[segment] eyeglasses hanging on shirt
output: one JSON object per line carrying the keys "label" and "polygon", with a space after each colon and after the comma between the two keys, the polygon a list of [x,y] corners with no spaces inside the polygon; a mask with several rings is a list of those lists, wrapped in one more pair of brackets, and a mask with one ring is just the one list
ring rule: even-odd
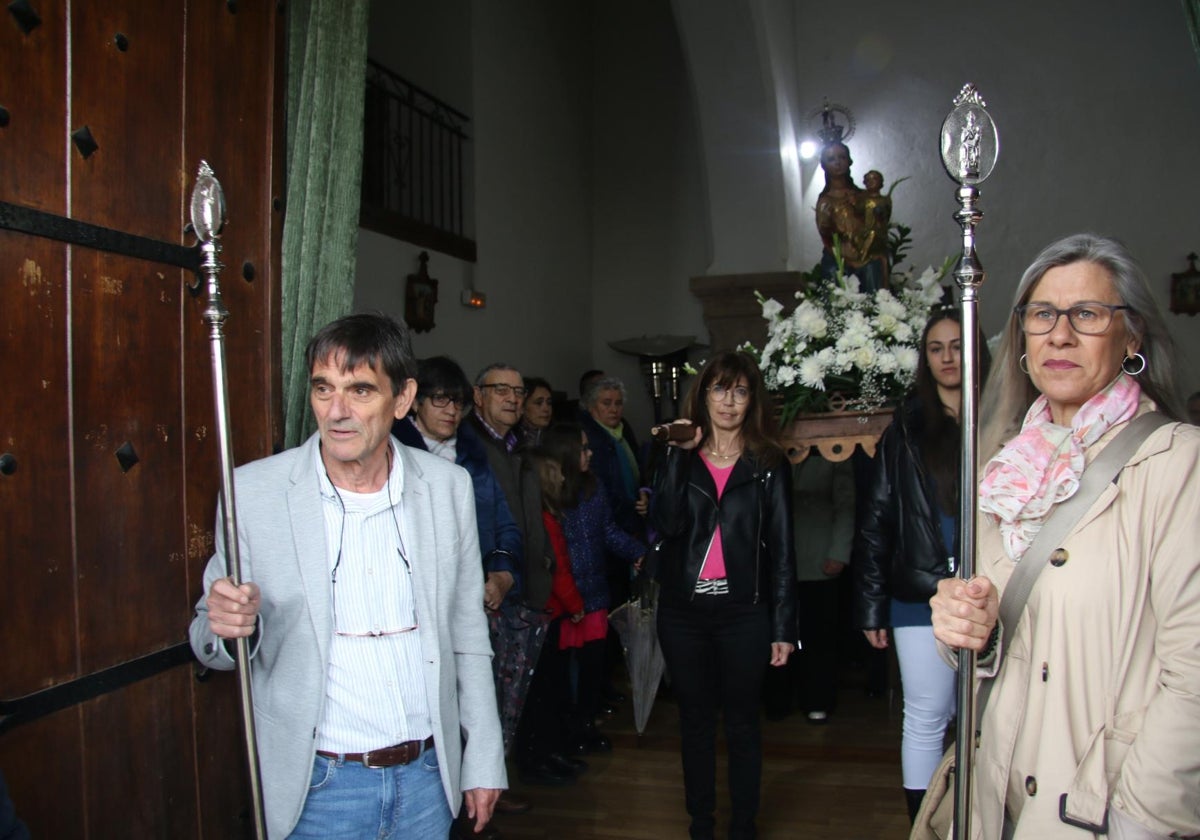
{"label": "eyeglasses hanging on shirt", "polygon": [[[394,614],[401,601],[391,598],[386,599],[392,608],[383,607],[384,613],[393,613],[388,620],[375,615],[370,596],[372,590],[377,593],[383,585],[379,580],[358,582],[359,594],[365,596],[361,603],[353,605],[363,607],[357,611],[342,609],[350,615],[339,616],[338,603],[338,576],[342,566],[347,513],[345,500],[330,479],[330,484],[341,508],[341,521],[337,555],[331,573],[331,608],[335,635],[346,637],[377,637],[392,636],[413,631],[419,627],[416,615],[415,599],[411,585],[412,570],[391,491],[391,452],[389,448],[388,478],[386,482],[388,507],[396,534],[395,550],[406,573],[409,599],[412,603],[411,623]],[[374,576],[374,569],[364,557],[353,567],[354,573]],[[381,577],[386,578],[391,570],[383,569]],[[364,522],[373,517],[367,516]],[[343,577],[343,586],[347,585]]]}

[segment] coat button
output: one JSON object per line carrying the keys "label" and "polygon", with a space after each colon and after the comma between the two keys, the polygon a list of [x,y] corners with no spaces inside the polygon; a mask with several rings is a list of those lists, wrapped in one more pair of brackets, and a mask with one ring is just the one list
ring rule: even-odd
{"label": "coat button", "polygon": [[1069,558],[1069,553],[1064,548],[1058,548],[1051,553],[1050,558],[1050,564],[1056,567],[1060,567],[1066,563]]}
{"label": "coat button", "polygon": [[1048,663],[1044,662],[1042,664],[1042,669],[1041,673],[1043,682],[1048,681]]}
{"label": "coat button", "polygon": [[214,644],[210,642],[205,644],[204,649],[204,653],[211,656],[214,650]]}
{"label": "coat button", "polygon": [[1037,792],[1037,779],[1033,776],[1027,776],[1025,782],[1025,790],[1030,797],[1035,796]]}

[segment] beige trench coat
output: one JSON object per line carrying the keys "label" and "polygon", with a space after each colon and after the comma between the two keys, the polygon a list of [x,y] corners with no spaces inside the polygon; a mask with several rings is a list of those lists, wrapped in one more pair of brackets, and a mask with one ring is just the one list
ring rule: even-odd
{"label": "beige trench coat", "polygon": [[[1015,840],[1080,840],[1097,836],[1097,830],[1070,825],[1059,814],[1084,826],[1103,824],[1109,803],[1157,835],[1179,838],[1200,834],[1200,428],[1170,423],[1152,434],[1065,540],[1057,559],[1041,572],[1007,651],[1002,651],[996,685],[984,714],[976,762],[974,839],[1000,840],[1006,805],[1016,825]],[[1003,588],[1015,567],[1005,554],[992,517],[980,517],[977,570]],[[1123,426],[1112,430],[1087,453],[1089,462]]]}

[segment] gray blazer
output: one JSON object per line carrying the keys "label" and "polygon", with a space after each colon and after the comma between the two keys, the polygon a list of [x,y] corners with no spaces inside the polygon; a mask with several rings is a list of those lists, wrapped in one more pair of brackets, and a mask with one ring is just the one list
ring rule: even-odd
{"label": "gray blazer", "polygon": [[[238,528],[243,580],[256,582],[262,593],[258,643],[252,654],[253,699],[269,837],[287,837],[298,821],[307,794],[316,748],[316,732],[323,713],[332,629],[329,573],[323,514],[315,462],[318,434],[299,447],[240,467],[235,473]],[[434,455],[396,445],[404,469],[403,514],[410,552],[426,689],[443,785],[452,813],[457,813],[463,789],[508,787],[491,664],[492,652],[485,615],[472,482],[467,471]],[[203,592],[190,628],[191,647],[202,664],[216,669],[231,670],[235,663],[208,625],[205,597],[215,579],[225,576],[224,533],[219,520],[216,529],[216,550],[205,571]]]}

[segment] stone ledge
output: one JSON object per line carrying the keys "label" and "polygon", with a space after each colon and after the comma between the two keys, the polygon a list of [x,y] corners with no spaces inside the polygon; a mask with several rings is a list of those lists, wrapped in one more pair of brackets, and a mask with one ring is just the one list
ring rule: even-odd
{"label": "stone ledge", "polygon": [[782,271],[741,274],[709,275],[690,278],[691,293],[701,302],[704,321],[709,331],[711,348],[715,351],[732,349],[748,340],[761,349],[766,340],[766,323],[761,314],[761,307],[753,296],[756,290],[769,298],[775,298],[789,310],[794,302],[794,293],[804,287],[803,273],[796,271]]}

